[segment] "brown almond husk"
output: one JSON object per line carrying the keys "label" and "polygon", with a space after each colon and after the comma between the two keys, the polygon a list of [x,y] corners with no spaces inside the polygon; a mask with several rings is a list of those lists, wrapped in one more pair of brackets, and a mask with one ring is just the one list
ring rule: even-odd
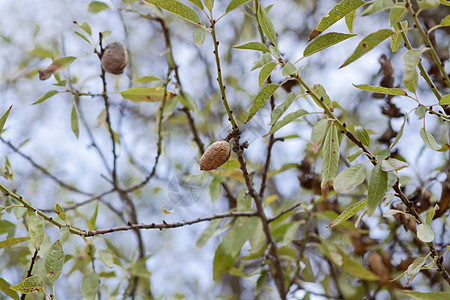
{"label": "brown almond husk", "polygon": [[213,170],[223,165],[230,158],[231,152],[231,148],[228,141],[224,140],[220,140],[222,141],[217,141],[210,145],[206,150],[202,156],[199,163],[200,167],[200,170],[204,171],[208,171]]}

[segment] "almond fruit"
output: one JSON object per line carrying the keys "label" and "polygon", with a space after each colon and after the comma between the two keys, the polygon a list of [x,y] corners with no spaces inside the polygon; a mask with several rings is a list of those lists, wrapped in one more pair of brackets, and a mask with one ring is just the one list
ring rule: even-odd
{"label": "almond fruit", "polygon": [[224,140],[220,140],[222,141],[217,141],[210,145],[206,150],[202,156],[199,163],[200,167],[200,170],[204,171],[208,171],[213,170],[221,166],[230,158],[231,152],[231,148],[228,141]]}
{"label": "almond fruit", "polygon": [[128,62],[128,54],[126,48],[120,43],[116,42],[108,45],[105,47],[101,60],[101,64],[103,69],[107,72],[118,75],[123,73],[123,71],[126,66]]}

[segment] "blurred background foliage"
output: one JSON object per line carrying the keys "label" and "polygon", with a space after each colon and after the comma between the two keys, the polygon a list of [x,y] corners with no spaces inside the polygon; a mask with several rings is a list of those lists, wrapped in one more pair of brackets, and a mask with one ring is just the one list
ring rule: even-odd
{"label": "blurred background foliage", "polygon": [[[134,203],[138,222],[147,224],[188,220],[228,211],[248,199],[234,152],[230,165],[215,173],[199,171],[200,146],[194,139],[190,121],[194,122],[203,147],[226,137],[231,128],[221,101],[211,37],[208,33],[202,46],[194,43],[192,35],[196,27],[174,15],[159,11],[144,1],[104,1],[104,6],[87,1],[1,1],[0,6],[3,16],[0,20],[0,112],[13,105],[0,142],[0,163],[10,165],[15,176],[0,181],[27,199],[37,208],[52,214],[57,203],[65,208],[68,223],[79,228],[107,228],[130,223],[123,197],[118,193],[109,193],[98,199],[92,199],[112,189],[111,172],[113,157],[108,129],[104,125],[104,103],[101,96],[74,97],[70,90],[98,96],[103,91],[100,62],[93,49],[98,49],[98,32],[104,33],[103,45],[121,41],[129,51],[129,64],[121,76],[106,74],[112,127],[120,137],[117,165],[119,184],[125,189],[141,182],[152,170],[158,150],[158,102],[135,103],[121,97],[120,91],[137,86],[163,86],[167,73],[167,47],[158,12],[168,29],[179,74],[179,81],[171,74],[168,90],[178,94],[181,88],[192,98],[190,102],[167,101],[161,131],[162,152],[153,177],[141,188],[129,193],[126,198]],[[350,204],[364,198],[367,187],[363,185],[343,195],[331,192],[325,200],[320,191],[321,154],[313,151],[311,144],[312,127],[323,116],[309,115],[282,128],[274,136],[282,140],[274,144],[265,196],[267,214],[272,217],[296,203],[304,204],[272,225],[276,240],[284,245],[285,270],[298,273],[291,283],[290,296],[294,298],[313,297],[356,299],[402,298],[394,289],[403,289],[406,279],[390,281],[406,269],[416,257],[425,257],[428,250],[417,238],[401,215],[383,218],[384,206],[373,217],[364,216],[358,229],[353,226],[356,218],[334,228],[327,228],[330,222]],[[245,277],[225,275],[213,282],[213,260],[217,246],[224,236],[227,222],[202,248],[195,244],[208,223],[167,230],[142,230],[140,234],[145,251],[140,253],[136,234],[130,231],[83,239],[47,224],[45,236],[33,274],[45,273],[44,258],[53,240],[62,239],[66,258],[62,278],[56,284],[56,297],[82,298],[81,283],[93,270],[101,276],[101,298],[126,298],[133,294],[138,298],[237,299],[272,299],[278,296],[270,274],[261,259],[262,255],[236,261],[234,275],[259,270],[256,275]],[[393,54],[387,41],[350,66],[338,69],[364,36],[376,30],[389,27],[389,15],[386,10],[362,18],[358,9],[353,29],[358,36],[300,61],[302,77],[311,85],[321,84],[334,102],[337,115],[348,124],[361,124],[369,132],[373,151],[387,149],[404,123],[404,114],[418,106],[409,98],[379,96],[358,90],[351,84],[402,86],[404,48]],[[242,131],[241,140],[250,143],[245,153],[254,184],[259,189],[266,159],[271,109],[269,103],[246,125],[244,121],[258,91],[258,70],[250,71],[260,52],[235,49],[231,46],[261,40],[256,22],[238,9],[224,16],[216,25],[224,80],[230,105]],[[404,192],[422,212],[450,195],[448,152],[438,153],[426,148],[418,133],[424,121],[413,113],[408,119],[402,137],[392,152],[410,165],[399,172]],[[338,1],[312,0],[261,1],[264,7],[274,4],[269,14],[277,33],[278,47],[286,61],[294,62],[301,57],[311,32]],[[31,241],[0,250],[0,275],[11,284],[21,282],[34,252]],[[1,212],[1,238],[27,236],[28,217],[25,208],[12,208]],[[448,291],[448,286],[436,271],[424,270],[406,288],[421,291]],[[45,68],[55,59],[67,56],[77,57],[70,67],[46,81],[38,81],[38,71]],[[433,223],[437,248],[445,250],[449,240],[447,213],[445,209]],[[426,128],[442,144],[448,142],[449,126],[438,118],[427,117]],[[430,29],[449,13],[449,6],[442,5],[420,14],[420,21]],[[436,29],[432,37],[442,61],[447,61],[450,41],[447,28]],[[274,105],[280,105],[290,91],[300,96],[305,91],[293,81],[288,81],[274,94]],[[424,53],[424,65],[443,94],[449,92],[432,62]],[[419,78],[418,98],[426,106],[437,101],[423,79]],[[313,101],[302,96],[292,104],[287,113],[300,109],[319,111]],[[346,157],[356,151],[356,147],[344,139],[341,148],[340,171],[350,164]],[[408,36],[415,49],[424,44],[416,31],[409,31]],[[230,1],[215,1],[214,14],[220,16]],[[78,110],[79,136],[73,134],[73,105]],[[62,91],[41,103],[30,105],[51,90]],[[349,32],[342,20],[332,27],[332,31]],[[279,84],[284,79],[279,69],[270,80]],[[157,76],[158,80],[141,83],[135,81],[144,76]],[[3,207],[12,204],[8,196],[0,196]],[[225,182],[234,197],[228,197],[220,182]],[[242,257],[248,256],[249,243],[242,250]],[[359,157],[351,164],[367,162],[365,158]],[[27,299],[43,299],[34,292]],[[160,206],[174,212],[165,215]]]}

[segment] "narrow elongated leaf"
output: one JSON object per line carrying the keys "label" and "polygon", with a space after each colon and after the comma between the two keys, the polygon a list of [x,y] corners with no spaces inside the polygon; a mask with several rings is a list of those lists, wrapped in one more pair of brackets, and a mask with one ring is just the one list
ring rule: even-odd
{"label": "narrow elongated leaf", "polygon": [[200,17],[198,15],[195,10],[188,6],[176,0],[145,0],[148,2],[158,7],[168,11],[186,20],[195,24],[197,24],[201,23]]}
{"label": "narrow elongated leaf", "polygon": [[63,247],[60,241],[58,239],[50,248],[45,261],[45,268],[47,272],[47,276],[49,280],[54,284],[59,277],[62,271],[64,263],[64,254]]}
{"label": "narrow elongated leaf", "polygon": [[423,51],[422,49],[412,49],[407,51],[403,57],[404,71],[404,78],[403,82],[406,88],[411,92],[415,93],[418,83],[418,73],[416,69],[420,61],[420,57]]}
{"label": "narrow elongated leaf", "polygon": [[64,221],[66,221],[66,214],[63,208],[58,204],[56,204],[56,210],[55,210],[58,216]]}
{"label": "narrow elongated leaf", "polygon": [[311,40],[324,31],[332,25],[347,15],[347,14],[365,4],[364,0],[343,0],[332,8],[328,15],[322,18],[318,26],[313,31],[310,35],[309,40]]}
{"label": "narrow elongated leaf", "polygon": [[420,9],[429,9],[437,7],[439,4],[439,0],[418,0],[417,2],[419,6]]}
{"label": "narrow elongated leaf", "polygon": [[233,267],[238,257],[232,255],[232,248],[234,236],[231,230],[223,239],[217,248],[215,254],[213,262],[213,280],[217,280],[229,270]]}
{"label": "narrow elongated leaf", "polygon": [[338,132],[336,127],[333,122],[328,130],[324,141],[323,148],[321,177],[322,181],[321,186],[323,189],[328,183],[332,183],[337,173],[339,161],[340,154]]}
{"label": "narrow elongated leaf", "polygon": [[10,112],[12,108],[12,106],[10,106],[8,110],[4,113],[0,119],[0,136],[2,132],[2,131]]}
{"label": "narrow elongated leaf", "polygon": [[420,258],[416,258],[408,267],[406,271],[407,279],[407,283],[405,284],[409,284],[416,276],[420,271],[422,266],[424,265],[426,261],[426,257],[422,257]]}
{"label": "narrow elongated leaf", "polygon": [[271,116],[271,122],[268,124],[273,125],[276,123],[276,122],[296,99],[295,94],[291,92],[292,93],[289,93],[283,103],[278,106],[272,111]]}
{"label": "narrow elongated leaf", "polygon": [[92,1],[88,6],[88,11],[91,13],[96,14],[103,10],[108,9],[109,9],[109,7],[106,3],[98,1]]}
{"label": "narrow elongated leaf", "polygon": [[397,171],[402,169],[408,167],[408,163],[404,162],[394,158],[389,158],[387,159],[382,161],[381,163],[381,167],[383,171],[388,172],[393,171]]}
{"label": "narrow elongated leaf", "polygon": [[292,63],[288,62],[283,68],[282,70],[282,74],[283,76],[287,76],[292,75],[298,72],[297,68]]}
{"label": "narrow elongated leaf", "polygon": [[368,187],[367,207],[368,215],[371,216],[375,211],[377,207],[382,201],[385,195],[387,188],[387,173],[381,170],[381,164],[377,164],[373,169],[370,176]]}
{"label": "narrow elongated leaf", "polygon": [[441,145],[438,144],[433,136],[429,133],[423,128],[420,131],[420,135],[426,146],[435,151],[439,151],[441,149]]}
{"label": "narrow elongated leaf", "polygon": [[269,51],[268,47],[264,44],[260,42],[250,42],[248,43],[236,46],[234,46],[234,48],[239,49],[244,49],[260,51],[265,52],[269,52]]}
{"label": "narrow elongated leaf", "polygon": [[348,29],[350,33],[353,33],[353,25],[356,13],[356,10],[354,10],[352,11],[346,15],[345,16],[345,22]]}
{"label": "narrow elongated leaf", "polygon": [[378,86],[371,86],[367,84],[357,85],[353,84],[356,88],[367,91],[376,93],[380,93],[389,95],[406,96],[408,95],[406,91],[400,88],[389,88]]}
{"label": "narrow elongated leaf", "polygon": [[284,126],[301,117],[307,114],[308,112],[302,109],[300,109],[296,111],[287,115],[280,121],[275,124],[271,129],[269,133],[269,134],[273,134],[274,133]]}
{"label": "narrow elongated leaf", "polygon": [[347,34],[334,32],[330,32],[330,33],[325,34],[315,39],[315,40],[308,44],[303,53],[303,56],[309,56],[313,54],[321,51],[331,46],[341,42],[354,36],[356,36],[356,34]]}
{"label": "narrow elongated leaf", "polygon": [[260,59],[260,60],[254,62],[254,64],[251,70],[252,71],[259,68],[263,66],[269,62],[272,61],[272,57],[270,53],[263,53]]}
{"label": "narrow elongated leaf", "polygon": [[[439,104],[442,105],[450,105],[450,94],[448,94],[444,96],[440,99]],[[0,132],[1,130],[1,122],[0,124]]]}
{"label": "narrow elongated leaf", "polygon": [[363,11],[362,16],[366,16],[374,13],[379,11],[388,9],[394,6],[394,4],[392,0],[375,0],[368,8]]}
{"label": "narrow elongated leaf", "polygon": [[78,140],[79,134],[79,123],[78,110],[76,106],[77,105],[73,105],[71,115],[71,127],[73,132],[77,138]]}
{"label": "narrow elongated leaf", "polygon": [[[403,18],[407,13],[407,9],[404,7],[394,7],[390,9],[389,14],[390,23],[392,27],[402,20]],[[399,4],[401,3],[397,3],[397,5]]]}
{"label": "narrow elongated leaf", "polygon": [[450,15],[447,16],[441,20],[440,25],[443,26],[450,26]]}
{"label": "narrow elongated leaf", "polygon": [[[329,108],[332,109],[332,102],[330,98],[327,94],[325,89],[322,85],[318,84],[313,85],[313,89],[318,95],[322,100],[325,105]],[[319,107],[322,107],[318,101],[316,101],[313,97],[313,99]]]}
{"label": "narrow elongated leaf", "polygon": [[245,242],[249,240],[253,235],[259,221],[260,222],[259,218],[255,217],[249,217],[251,218],[243,217],[239,217],[235,222],[232,229],[233,239],[231,249],[231,253],[234,258],[240,255],[241,249]]}
{"label": "narrow elongated leaf", "polygon": [[34,291],[42,290],[43,288],[43,283],[42,278],[38,275],[34,275],[27,278],[21,282],[13,286],[11,286],[11,289],[19,292],[23,294],[28,294]]}
{"label": "narrow elongated leaf", "polygon": [[35,216],[37,215],[33,215],[29,217],[29,221],[28,228],[30,238],[33,245],[38,251],[44,239],[45,229],[45,220],[41,217]]}
{"label": "narrow elongated leaf", "polygon": [[33,106],[35,104],[41,103],[53,96],[59,93],[59,91],[55,90],[53,90],[48,92],[42,96],[36,101],[33,104],[32,102]]}
{"label": "narrow elongated leaf", "polygon": [[11,289],[10,286],[11,286],[7,281],[2,278],[0,278],[0,290],[3,292],[12,299],[15,300],[20,300],[20,298],[17,293],[17,292]]}
{"label": "narrow elongated leaf", "polygon": [[[403,290],[401,291],[416,300],[437,300],[450,299],[450,292],[425,292],[411,291]],[[440,0],[443,1],[447,1],[445,0]],[[446,5],[450,5],[450,3]]]}
{"label": "narrow elongated leaf", "polygon": [[394,141],[390,147],[388,148],[391,149],[397,144],[403,133],[404,128],[406,124],[408,118],[408,114],[405,113],[404,121]]}
{"label": "narrow elongated leaf", "polygon": [[261,68],[258,79],[259,85],[260,87],[264,84],[268,77],[269,77],[276,66],[277,65],[276,62],[272,61],[268,63],[262,68]]}
{"label": "narrow elongated leaf", "polygon": [[209,239],[213,236],[220,224],[222,220],[220,219],[214,219],[216,220],[212,220],[208,226],[203,232],[197,241],[196,246],[198,249],[203,247]]}
{"label": "narrow elongated leaf", "polygon": [[199,8],[201,10],[203,10],[203,5],[201,0],[189,0],[189,1]]}
{"label": "narrow elongated leaf", "polygon": [[205,5],[208,9],[211,12],[214,6],[214,0],[203,0]]}
{"label": "narrow elongated leaf", "polygon": [[84,299],[91,300],[95,300],[99,289],[100,283],[100,279],[98,274],[93,272],[89,274],[84,276],[81,286],[81,293]]}
{"label": "narrow elongated leaf", "polygon": [[25,241],[31,238],[27,237],[13,237],[11,238],[7,238],[6,240],[2,241],[0,241],[0,249],[17,244]]}
{"label": "narrow elongated leaf", "polygon": [[248,123],[254,116],[264,105],[267,101],[279,87],[279,85],[275,84],[268,84],[263,87],[260,91],[256,97],[254,102],[250,109],[246,120],[245,123]]}
{"label": "narrow elongated leaf", "polygon": [[92,216],[88,221],[88,226],[89,230],[94,230],[96,227],[96,221],[98,213],[98,202],[96,206],[96,207]]}
{"label": "narrow elongated leaf", "polygon": [[226,13],[227,13],[233,10],[250,1],[251,0],[231,0],[226,9]]}
{"label": "narrow elongated leaf", "polygon": [[422,241],[426,243],[432,242],[434,240],[435,236],[434,232],[430,225],[423,223],[417,225],[417,237]]}
{"label": "narrow elongated leaf", "polygon": [[321,145],[327,131],[329,123],[327,119],[320,119],[313,127],[313,128],[311,136],[311,146],[314,153],[318,153],[320,146]]}
{"label": "narrow elongated leaf", "polygon": [[137,83],[147,83],[153,81],[161,81],[161,79],[159,77],[155,76],[145,76],[141,77],[130,82],[134,84]]}
{"label": "narrow elongated leaf", "polygon": [[370,34],[361,41],[353,53],[340,67],[341,68],[346,66],[355,61],[368,52],[374,48],[379,44],[394,34],[393,30],[387,29],[383,29],[376,32]]}
{"label": "narrow elongated leaf", "polygon": [[101,260],[108,268],[112,268],[114,263],[114,255],[112,251],[110,250],[103,250],[99,251],[99,257]]}
{"label": "narrow elongated leaf", "polygon": [[337,193],[341,193],[352,189],[364,182],[366,173],[366,170],[363,164],[355,164],[338,174],[333,183],[333,188]]}
{"label": "narrow elongated leaf", "polygon": [[202,46],[206,35],[206,29],[203,27],[199,28],[198,28],[193,31],[193,40],[198,46]]}
{"label": "narrow elongated leaf", "polygon": [[364,199],[360,201],[353,204],[348,207],[335,219],[326,227],[328,228],[333,227],[338,225],[346,221],[356,214],[357,213],[367,205],[367,201],[368,200]]}
{"label": "narrow elongated leaf", "polygon": [[258,14],[258,19],[262,30],[269,40],[275,45],[277,45],[275,29],[267,13],[263,7],[259,5]]}
{"label": "narrow elongated leaf", "polygon": [[356,124],[354,127],[356,136],[360,140],[363,145],[370,147],[370,137],[368,133],[364,127],[360,125]]}
{"label": "narrow elongated leaf", "polygon": [[[121,92],[122,97],[129,100],[136,102],[155,102],[162,101],[164,97],[165,92],[164,88],[160,87],[135,87]],[[171,92],[167,91],[167,99],[173,98],[176,95]]]}

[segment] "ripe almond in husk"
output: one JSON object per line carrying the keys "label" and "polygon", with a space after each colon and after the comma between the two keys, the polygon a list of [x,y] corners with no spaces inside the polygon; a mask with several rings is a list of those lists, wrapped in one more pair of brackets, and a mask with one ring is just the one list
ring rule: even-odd
{"label": "ripe almond in husk", "polygon": [[128,54],[126,49],[121,43],[115,42],[107,45],[103,53],[101,60],[101,64],[103,69],[107,72],[118,75],[123,73],[123,71],[126,66],[128,62]]}
{"label": "ripe almond in husk", "polygon": [[220,140],[222,141],[217,141],[210,145],[206,150],[202,156],[199,163],[200,167],[200,170],[204,171],[208,171],[213,170],[221,166],[230,158],[231,152],[231,148],[228,141],[224,140]]}

